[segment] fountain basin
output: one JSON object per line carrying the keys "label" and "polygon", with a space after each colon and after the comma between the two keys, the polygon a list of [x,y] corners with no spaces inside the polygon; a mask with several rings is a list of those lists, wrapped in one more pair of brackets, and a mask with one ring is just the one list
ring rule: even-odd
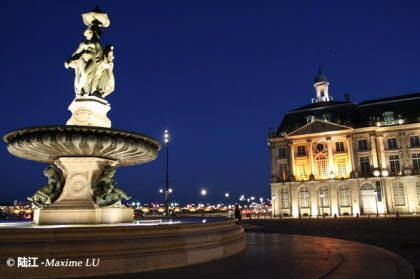
{"label": "fountain basin", "polygon": [[7,148],[10,153],[16,156],[24,159],[48,163],[54,163],[59,157],[95,157],[115,161],[118,166],[124,166],[142,164],[153,160],[157,157],[157,153],[161,147],[159,142],[147,136],[137,133],[109,128],[86,126],[77,126],[64,125],[60,126],[47,126],[24,128],[7,133],[3,138],[7,144]]}
{"label": "fountain basin", "polygon": [[[162,269],[171,268],[206,262],[230,256],[241,252],[245,247],[243,228],[239,226],[232,220],[215,221],[203,223],[178,223],[158,225],[117,224],[109,225],[88,225],[82,226],[72,225],[15,227],[11,226],[0,226],[0,272],[8,278],[21,278],[29,275],[36,278],[73,277],[99,276],[104,275],[134,273]],[[25,257],[38,257],[39,267],[29,268],[8,267],[5,262],[10,258]],[[46,266],[47,259],[58,261],[82,261],[83,265],[78,267]],[[95,267],[84,266],[87,259],[99,259],[99,265]]]}

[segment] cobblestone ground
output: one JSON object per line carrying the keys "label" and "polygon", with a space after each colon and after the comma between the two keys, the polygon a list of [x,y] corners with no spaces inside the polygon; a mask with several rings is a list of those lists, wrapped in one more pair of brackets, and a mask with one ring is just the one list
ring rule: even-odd
{"label": "cobblestone ground", "polygon": [[334,219],[330,218],[312,219],[260,219],[242,220],[241,223],[244,227],[245,231],[256,232],[308,235],[329,237],[361,242],[384,248],[394,252],[408,260],[414,266],[416,273],[416,278],[420,278],[420,217],[413,217],[409,218],[340,218]]}

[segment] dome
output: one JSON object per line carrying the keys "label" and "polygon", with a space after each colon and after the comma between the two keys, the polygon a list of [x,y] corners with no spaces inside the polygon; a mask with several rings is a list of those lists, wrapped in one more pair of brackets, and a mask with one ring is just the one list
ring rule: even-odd
{"label": "dome", "polygon": [[328,81],[326,75],[325,77],[322,73],[322,71],[321,67],[319,67],[319,71],[318,75],[315,78],[315,83],[322,82],[326,82]]}

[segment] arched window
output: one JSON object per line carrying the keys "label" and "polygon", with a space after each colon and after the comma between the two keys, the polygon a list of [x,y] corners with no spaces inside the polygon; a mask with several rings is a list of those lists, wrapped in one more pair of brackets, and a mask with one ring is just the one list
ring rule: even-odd
{"label": "arched window", "polygon": [[327,177],[327,157],[321,154],[316,157],[316,159],[317,175],[320,177]]}
{"label": "arched window", "polygon": [[324,185],[325,186],[320,186],[319,188],[320,206],[324,208],[329,207],[329,194],[328,187]]}
{"label": "arched window", "polygon": [[281,188],[280,191],[281,207],[282,209],[286,209],[290,207],[289,196],[288,188]]}
{"label": "arched window", "polygon": [[309,190],[307,186],[304,186],[300,188],[300,204],[301,208],[309,208],[310,206],[310,197]]}
{"label": "arched window", "polygon": [[346,185],[343,185],[339,186],[339,194],[340,206],[343,207],[349,207],[350,205],[350,194],[349,187]]}
{"label": "arched window", "polygon": [[416,185],[416,189],[417,199],[418,205],[420,205],[420,181],[417,181]]}
{"label": "arched window", "polygon": [[394,201],[396,206],[403,206],[405,205],[405,201],[403,185],[401,182],[394,182],[393,185]]}

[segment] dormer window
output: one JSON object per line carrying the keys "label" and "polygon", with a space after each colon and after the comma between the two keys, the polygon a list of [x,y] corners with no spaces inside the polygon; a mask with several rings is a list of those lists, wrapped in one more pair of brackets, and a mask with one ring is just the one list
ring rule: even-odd
{"label": "dormer window", "polygon": [[315,119],[315,117],[311,115],[307,115],[309,116],[305,116],[306,122],[306,123],[310,123],[314,121]]}
{"label": "dormer window", "polygon": [[329,113],[327,113],[323,115],[323,120],[326,121],[331,121],[331,114]]}
{"label": "dormer window", "polygon": [[384,120],[383,125],[392,125],[397,124],[397,123],[394,117],[394,112],[390,111],[386,112],[385,111],[382,115]]}

